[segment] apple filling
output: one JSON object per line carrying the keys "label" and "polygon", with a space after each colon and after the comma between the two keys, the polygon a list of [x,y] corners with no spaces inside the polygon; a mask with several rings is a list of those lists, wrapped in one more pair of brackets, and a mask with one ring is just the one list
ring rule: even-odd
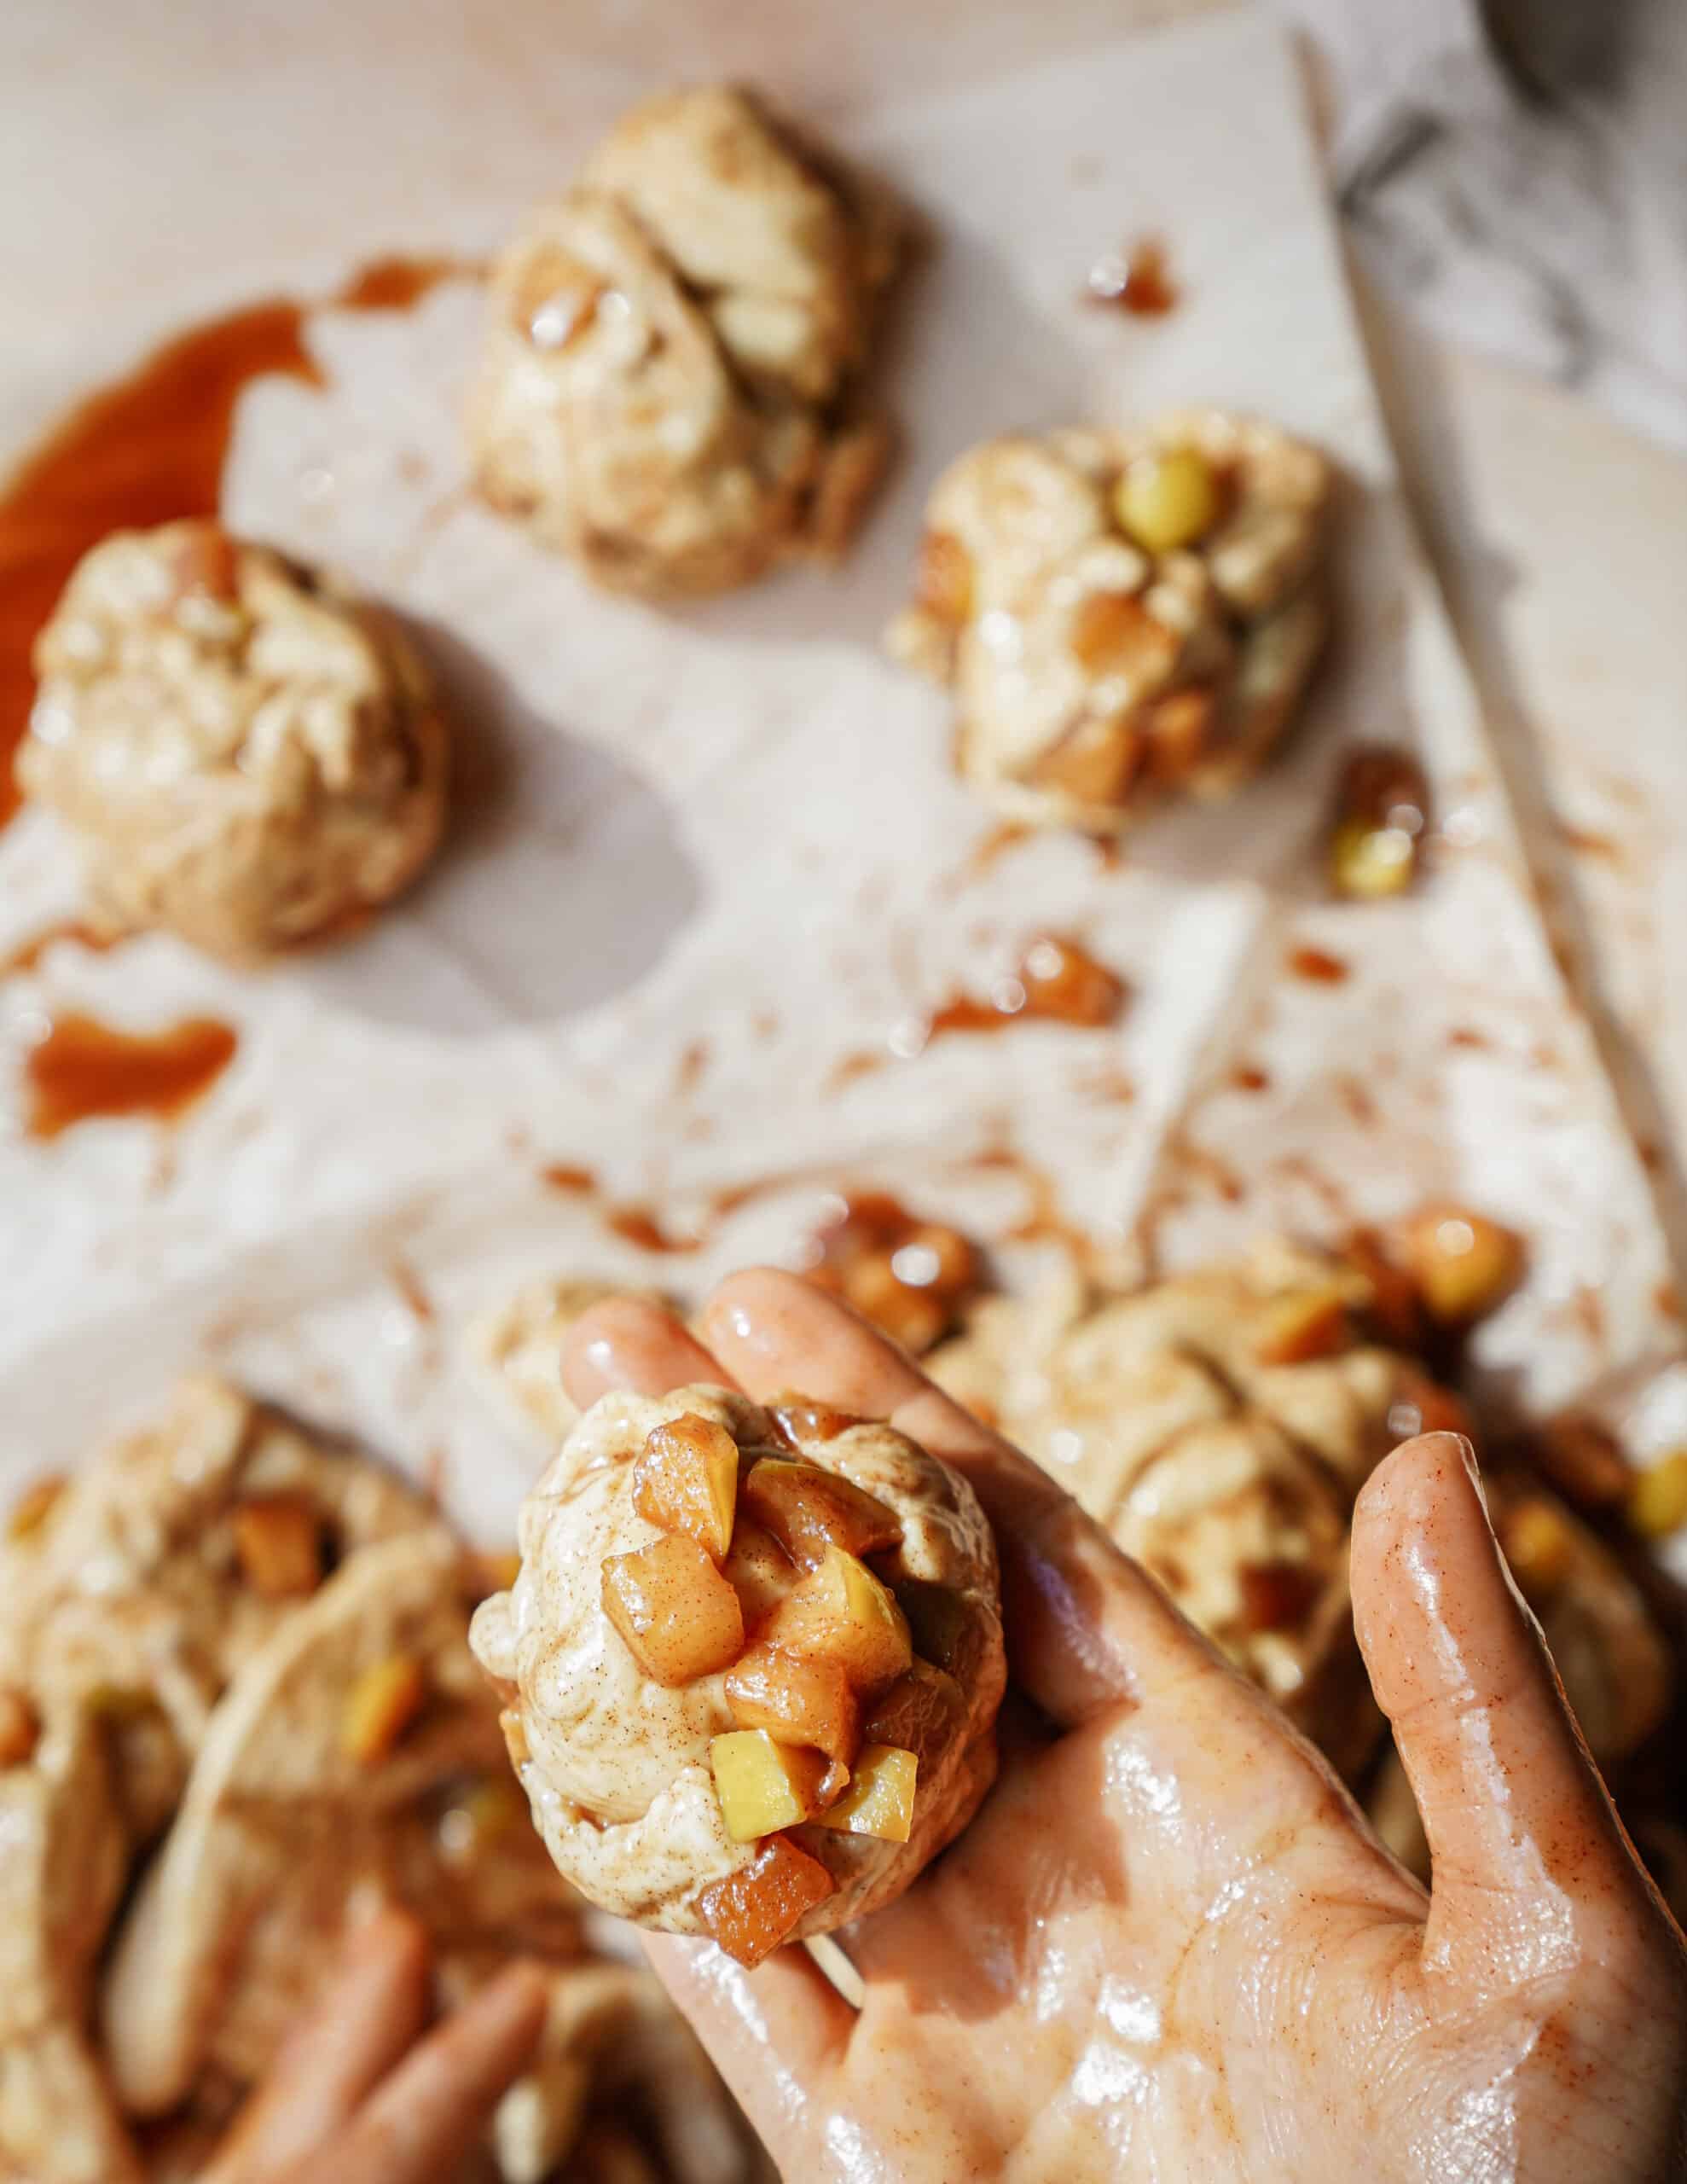
{"label": "apple filling", "polygon": [[[867,1560],[900,1547],[904,1530],[897,1513],[872,1493],[802,1455],[741,1450],[728,1428],[690,1412],[652,1431],[634,1465],[631,1490],[635,1508],[660,1534],[649,1547],[604,1560],[601,1596],[606,1613],[646,1675],[671,1688],[724,1671],[724,1695],[735,1727],[710,1739],[710,1757],[722,1817],[733,1841],[762,1846],[749,1863],[699,1896],[697,1910],[722,1946],[749,1964],[768,1953],[834,1888],[829,1872],[786,1833],[810,1823],[896,1844],[910,1839],[921,1763],[935,1759],[966,1712],[954,1677],[917,1653],[903,1606]],[[799,1438],[835,1440],[857,1421],[794,1398],[774,1409],[775,1427],[794,1452]],[[946,1617],[919,1586],[919,1621],[941,1658]]]}

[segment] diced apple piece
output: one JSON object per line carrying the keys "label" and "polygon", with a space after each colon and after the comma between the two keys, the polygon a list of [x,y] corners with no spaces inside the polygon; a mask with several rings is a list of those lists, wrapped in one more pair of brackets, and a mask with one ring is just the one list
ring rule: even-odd
{"label": "diced apple piece", "polygon": [[738,1449],[732,1434],[718,1424],[691,1413],[653,1428],[635,1467],[631,1490],[638,1512],[664,1531],[682,1534],[696,1541],[717,1564],[726,1557],[731,1542],[738,1487]]}
{"label": "diced apple piece", "polygon": [[1626,1498],[1626,1512],[1629,1525],[1643,1537],[1655,1539],[1667,1537],[1687,1523],[1687,1450],[1677,1450],[1635,1474]]}
{"label": "diced apple piece", "polygon": [[797,1583],[802,1574],[771,1532],[740,1516],[735,1526],[731,1548],[721,1571],[738,1595],[746,1631],[760,1625]]}
{"label": "diced apple piece", "polygon": [[374,1765],[389,1756],[407,1728],[422,1708],[426,1694],[426,1680],[422,1664],[412,1656],[395,1655],[373,1662],[354,1680],[346,1694],[341,1720],[341,1746],[346,1756],[363,1765]]}
{"label": "diced apple piece", "polygon": [[835,1884],[826,1867],[782,1833],[769,1837],[748,1865],[700,1892],[695,1906],[707,1930],[722,1949],[748,1967],[757,1964],[787,1938],[808,1912],[835,1892]]}
{"label": "diced apple piece", "polygon": [[1568,1413],[1545,1423],[1533,1438],[1530,1452],[1539,1472],[1580,1507],[1592,1510],[1608,1509],[1626,1502],[1634,1484],[1635,1473],[1615,1437],[1593,1419]]}
{"label": "diced apple piece", "polygon": [[1497,1223],[1459,1206],[1425,1207],[1406,1223],[1401,1233],[1403,1252],[1432,1318],[1444,1326],[1466,1326],[1494,1310],[1516,1284],[1522,1272],[1522,1248],[1519,1238]]}
{"label": "diced apple piece", "polygon": [[949,1740],[965,1713],[965,1703],[954,1677],[925,1659],[916,1658],[907,1674],[896,1681],[875,1704],[862,1727],[862,1745],[890,1745],[908,1751],[929,1765]]}
{"label": "diced apple piece", "polygon": [[40,1531],[62,1495],[67,1482],[62,1475],[55,1474],[41,1477],[25,1490],[9,1510],[4,1531],[9,1541],[18,1542]]}
{"label": "diced apple piece", "polygon": [[232,1519],[235,1551],[245,1582],[264,1599],[280,1599],[309,1594],[317,1588],[322,1577],[322,1525],[317,1512],[309,1502],[296,1495],[281,1494],[249,1498],[237,1505]]}
{"label": "diced apple piece", "polygon": [[0,1685],[0,1770],[22,1765],[32,1756],[39,1734],[39,1720],[26,1694],[13,1687]]}
{"label": "diced apple piece", "polygon": [[643,1549],[605,1559],[600,1594],[606,1613],[645,1673],[666,1687],[677,1687],[728,1666],[744,1647],[744,1617],[734,1589],[696,1540],[670,1532]]}
{"label": "diced apple piece", "polygon": [[757,1839],[811,1818],[820,1808],[820,1789],[829,1768],[826,1757],[818,1751],[780,1742],[763,1729],[745,1729],[721,1734],[710,1739],[710,1763],[727,1832],[738,1842]]}
{"label": "diced apple piece", "polygon": [[859,1739],[859,1711],[856,1699],[841,1666],[834,1661],[798,1656],[763,1643],[747,1649],[728,1674],[725,1692],[735,1721],[744,1728],[764,1731],[783,1743],[811,1746],[847,1768],[853,1759]]}
{"label": "diced apple piece", "polygon": [[856,1415],[792,1396],[768,1407],[768,1414],[781,1438],[795,1449],[804,1439],[830,1441],[861,1421]]}
{"label": "diced apple piece", "polygon": [[820,1566],[807,1574],[774,1611],[762,1634],[767,1642],[786,1651],[837,1662],[858,1693],[880,1690],[909,1669],[913,1654],[907,1623],[890,1592],[858,1559],[836,1546],[828,1548]]}
{"label": "diced apple piece", "polygon": [[902,1540],[901,1522],[884,1502],[844,1478],[813,1464],[776,1457],[760,1459],[750,1470],[742,1490],[746,1510],[780,1540],[793,1560],[805,1568],[817,1567],[832,1545],[857,1557],[896,1546]]}
{"label": "diced apple piece", "polygon": [[513,1777],[501,1774],[484,1777],[440,1814],[437,1833],[440,1849],[447,1858],[467,1864],[528,1819],[528,1804]]}
{"label": "diced apple piece", "polygon": [[1526,1496],[1501,1511],[1496,1531],[1516,1583],[1530,1603],[1539,1607],[1557,1594],[1569,1576],[1576,1559],[1576,1539],[1564,1512],[1552,1502],[1539,1496]]}
{"label": "diced apple piece", "polygon": [[864,1745],[849,1788],[828,1809],[815,1815],[815,1825],[896,1843],[907,1843],[912,1831],[919,1762],[913,1751],[882,1744]]}
{"label": "diced apple piece", "polygon": [[1264,1314],[1255,1346],[1257,1362],[1267,1367],[1297,1364],[1330,1356],[1347,1347],[1350,1335],[1346,1297],[1339,1286],[1331,1283],[1274,1298]]}

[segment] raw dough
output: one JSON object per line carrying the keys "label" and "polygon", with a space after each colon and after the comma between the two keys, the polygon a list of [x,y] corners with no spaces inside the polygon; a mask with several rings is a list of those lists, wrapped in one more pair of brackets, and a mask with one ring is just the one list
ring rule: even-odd
{"label": "raw dough", "polygon": [[[1414,1362],[1362,1338],[1365,1279],[1321,1256],[1272,1241],[1244,1260],[1154,1284],[1128,1297],[1096,1298],[1074,1280],[1026,1303],[989,1298],[975,1309],[967,1333],[933,1356],[927,1368],[945,1389],[990,1419],[1062,1483],[1167,1589],[1178,1605],[1320,1743],[1345,1773],[1361,1765],[1381,1729],[1353,1635],[1347,1577],[1348,1519],[1355,1493],[1375,1466],[1415,1425],[1424,1377]],[[1261,1362],[1287,1304],[1300,1298],[1330,1298],[1353,1316],[1336,1321],[1325,1352],[1292,1362]]]}
{"label": "raw dough", "polygon": [[[471,1641],[484,1666],[512,1695],[529,1757],[519,1770],[538,1827],[560,1871],[596,1904],[652,1928],[693,1935],[708,1931],[695,1905],[699,1891],[751,1863],[760,1846],[727,1835],[710,1767],[710,1738],[735,1727],[719,1673],[670,1689],[647,1679],[603,1611],[600,1587],[604,1557],[644,1548],[661,1536],[635,1507],[629,1490],[634,1463],[653,1427],[691,1414],[727,1427],[742,1450],[789,1456],[792,1450],[760,1407],[722,1390],[694,1386],[657,1399],[621,1392],[605,1397],[584,1414],[524,1506],[519,1525],[523,1567],[512,1591],[493,1596],[476,1612]],[[1005,1681],[994,1539],[970,1490],[936,1460],[887,1426],[861,1422],[829,1438],[797,1438],[801,1458],[841,1474],[891,1507],[905,1527],[901,1547],[876,1560],[890,1584],[914,1580],[952,1589],[961,1623],[965,1664],[954,1670],[967,1709],[941,1751],[922,1758],[913,1833],[905,1844],[803,1826],[791,1833],[832,1873],[838,1892],[807,1914],[791,1937],[822,1933],[896,1896],[970,1819],[994,1773],[994,1722]]]}
{"label": "raw dough", "polygon": [[350,930],[411,881],[438,844],[447,805],[447,733],[431,679],[406,639],[371,601],[264,547],[231,538],[213,521],[191,520],[112,535],[84,556],[35,646],[38,694],[16,766],[25,793],[55,810],[78,835],[94,907],[122,927],[164,927],[213,954],[240,961]]}
{"label": "raw dough", "polygon": [[486,343],[467,420],[481,490],[607,588],[651,594],[709,592],[745,583],[791,556],[837,555],[848,543],[889,450],[884,425],[854,414],[854,398],[886,290],[901,255],[901,220],[884,195],[823,161],[753,94],[733,87],[704,87],[652,98],[623,118],[564,197],[538,208],[496,264]]}
{"label": "raw dough", "polygon": [[[1211,410],[1172,413],[1144,431],[1073,430],[993,440],[964,454],[939,478],[928,505],[917,597],[886,633],[893,654],[955,690],[957,770],[1012,821],[1113,833],[1165,796],[1220,797],[1255,771],[1287,728],[1323,645],[1327,619],[1321,572],[1331,479],[1317,450],[1267,424]],[[1185,543],[1153,551],[1127,533],[1117,497],[1141,467],[1193,452],[1212,490],[1209,521]]]}

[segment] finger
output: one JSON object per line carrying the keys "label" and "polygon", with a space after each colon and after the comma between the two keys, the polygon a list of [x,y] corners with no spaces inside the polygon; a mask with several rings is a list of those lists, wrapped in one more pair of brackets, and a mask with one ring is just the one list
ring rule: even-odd
{"label": "finger", "polygon": [[753,1969],[747,1969],[710,1943],[646,1932],[641,1937],[654,1970],[781,2167],[781,2174],[801,2174],[797,2135],[805,2111],[824,2111],[823,2081],[846,2049],[857,2015],[804,1951],[783,1948]]}
{"label": "finger", "polygon": [[584,1409],[606,1393],[622,1389],[658,1397],[675,1388],[698,1384],[731,1385],[720,1364],[693,1338],[672,1313],[649,1301],[632,1297],[607,1299],[583,1314],[570,1331],[564,1350],[564,1382],[571,1400]]}
{"label": "finger", "polygon": [[426,2020],[428,2004],[429,1945],[425,1930],[415,1919],[395,1909],[357,1927],[345,1945],[343,1965],[317,2006],[281,2049],[263,2085],[242,2110],[234,2129],[201,2177],[201,2184],[254,2184],[318,2148],[350,2116],[363,2096],[415,2039]]}
{"label": "finger", "polygon": [[444,2020],[388,2077],[349,2123],[316,2158],[287,2174],[285,2184],[319,2184],[324,2176],[354,2178],[361,2184],[443,2184],[455,2175],[484,2128],[499,2099],[531,2059],[544,2024],[550,1988],[535,1966],[514,1962]]}
{"label": "finger", "polygon": [[1513,1583],[1489,1522],[1471,1448],[1459,1435],[1426,1434],[1397,1449],[1369,1480],[1354,1509],[1351,1582],[1357,1632],[1377,1700],[1393,1724],[1394,1739],[1423,1821],[1434,1868],[1424,1964],[1490,1983],[1519,1984],[1547,1970],[1555,1947],[1578,1953],[1589,1941],[1589,1923],[1627,1907],[1644,1886],[1601,1781],[1571,1717],[1539,1628]]}
{"label": "finger", "polygon": [[1213,1653],[1159,1589],[1052,1478],[936,1388],[902,1352],[846,1306],[795,1275],[757,1269],[724,1281],[704,1311],[704,1327],[716,1355],[748,1393],[763,1399],[791,1389],[846,1412],[887,1420],[960,1472],[973,1486],[994,1531],[1001,1559],[1005,1624],[1015,1680],[1055,1721],[1069,1726],[1107,1707],[1137,1699],[1212,1664]]}

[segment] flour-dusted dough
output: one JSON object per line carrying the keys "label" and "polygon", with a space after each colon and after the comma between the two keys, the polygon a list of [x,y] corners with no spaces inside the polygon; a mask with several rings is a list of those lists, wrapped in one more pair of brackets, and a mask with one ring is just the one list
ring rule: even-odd
{"label": "flour-dusted dough", "polygon": [[448,730],[428,674],[405,637],[373,602],[262,546],[231,538],[215,521],[190,520],[110,536],[83,558],[36,644],[38,694],[17,764],[26,793],[56,812],[77,836],[94,907],[122,927],[165,928],[217,956],[243,961],[347,931],[406,886],[433,852],[443,828],[447,796]]}

